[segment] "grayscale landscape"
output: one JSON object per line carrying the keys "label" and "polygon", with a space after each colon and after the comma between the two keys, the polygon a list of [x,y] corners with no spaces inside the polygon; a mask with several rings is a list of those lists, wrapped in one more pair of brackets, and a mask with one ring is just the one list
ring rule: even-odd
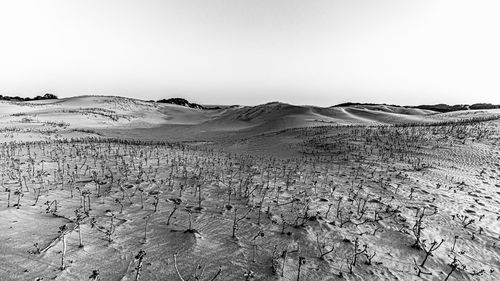
{"label": "grayscale landscape", "polygon": [[351,104],[329,107],[299,106],[276,102],[253,106],[201,106],[182,100],[169,103],[108,96],[79,96],[71,98],[0,102],[1,161],[0,232],[0,279],[7,280],[418,280],[498,280],[500,217],[500,109],[469,109],[445,112],[399,106]]}
{"label": "grayscale landscape", "polygon": [[415,1],[363,0],[0,0],[0,281],[381,281],[500,281],[500,43],[500,0],[421,0]]}

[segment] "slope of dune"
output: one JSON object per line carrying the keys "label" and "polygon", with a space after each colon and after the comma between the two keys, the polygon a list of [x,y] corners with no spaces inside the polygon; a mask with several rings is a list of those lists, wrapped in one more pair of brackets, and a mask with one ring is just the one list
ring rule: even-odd
{"label": "slope of dune", "polygon": [[[256,106],[224,107],[214,110],[206,110],[171,104],[158,103],[122,97],[106,96],[78,96],[64,99],[21,102],[0,101],[0,108],[3,118],[13,114],[20,116],[25,115],[50,117],[50,115],[57,115],[57,120],[69,115],[91,115],[89,119],[101,120],[108,119],[116,122],[107,122],[106,125],[121,125],[138,121],[154,124],[200,124],[205,123],[209,124],[217,122],[226,123],[257,125],[279,119],[289,119],[301,126],[314,121],[324,122],[353,123],[376,122],[390,122],[398,118],[407,119],[411,116],[423,116],[432,112],[418,109],[400,108],[385,106],[361,106],[324,108],[311,106],[299,106],[276,102],[269,103]],[[84,126],[86,122],[80,122],[74,125]]]}
{"label": "slope of dune", "polygon": [[432,111],[382,105],[356,105],[345,107],[334,107],[326,108],[314,106],[300,106],[277,102],[273,102],[256,106],[234,106],[208,110],[167,103],[159,103],[115,96],[78,96],[64,99],[23,102],[14,102],[0,101],[0,128],[8,128],[14,126],[18,128],[34,128],[46,129],[51,126],[60,131],[64,129],[69,130],[81,129],[90,130],[98,130],[100,134],[110,134],[114,136],[138,135],[147,138],[178,141],[204,139],[210,140],[231,137],[246,137],[288,129],[327,125],[396,124],[410,122],[427,121]]}
{"label": "slope of dune", "polygon": [[[346,107],[352,108],[365,109],[384,112],[401,114],[408,115],[424,115],[429,114],[436,113],[435,111],[417,108],[412,108],[408,107],[398,106],[379,104],[357,104],[355,105],[348,106]],[[334,108],[336,107],[331,107]]]}
{"label": "slope of dune", "polygon": [[384,106],[380,107],[370,106],[372,107],[337,107],[327,108],[312,106],[299,106],[276,102],[251,107],[231,108],[226,110],[217,118],[211,121],[211,123],[232,121],[235,122],[244,122],[265,131],[302,127],[315,126],[329,124],[341,125],[368,124],[396,124],[406,122],[413,122],[425,120],[425,116],[434,112],[417,109],[411,109],[391,107]]}

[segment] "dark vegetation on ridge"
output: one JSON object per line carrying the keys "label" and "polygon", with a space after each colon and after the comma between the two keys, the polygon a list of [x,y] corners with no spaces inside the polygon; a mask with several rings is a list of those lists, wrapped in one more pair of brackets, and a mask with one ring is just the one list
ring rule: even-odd
{"label": "dark vegetation on ridge", "polygon": [[156,101],[159,103],[165,103],[178,105],[191,108],[200,109],[220,109],[220,107],[208,107],[187,101],[186,99],[180,98],[171,98],[167,99],[163,99]]}
{"label": "dark vegetation on ridge", "polygon": [[41,96],[37,96],[33,98],[27,97],[23,98],[18,96],[13,97],[0,95],[0,100],[15,101],[24,101],[43,100],[53,99],[57,99],[59,98],[55,95],[48,93],[44,94],[46,95]]}

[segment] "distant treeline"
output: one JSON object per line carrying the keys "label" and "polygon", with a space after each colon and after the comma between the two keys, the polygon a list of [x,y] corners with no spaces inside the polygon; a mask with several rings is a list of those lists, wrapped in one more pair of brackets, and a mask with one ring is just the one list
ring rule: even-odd
{"label": "distant treeline", "polygon": [[46,94],[42,96],[37,96],[33,98],[27,97],[23,98],[18,96],[13,97],[0,95],[0,100],[15,101],[24,101],[43,100],[53,99],[57,99],[59,98],[55,95],[47,93],[48,94]]}
{"label": "distant treeline", "polygon": [[428,105],[408,106],[392,105],[386,104],[364,103],[356,103],[349,102],[345,103],[341,103],[332,107],[344,107],[360,105],[371,106],[381,105],[397,107],[404,108],[414,108],[419,109],[430,110],[443,113],[448,112],[464,110],[472,110],[491,109],[495,109],[500,108],[500,105],[496,105],[488,103],[478,103],[470,105],[465,104],[459,105],[450,105],[444,104]]}

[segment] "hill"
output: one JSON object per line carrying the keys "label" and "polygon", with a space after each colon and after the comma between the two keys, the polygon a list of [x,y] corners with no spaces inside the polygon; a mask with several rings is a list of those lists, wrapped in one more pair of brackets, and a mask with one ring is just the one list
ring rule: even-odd
{"label": "hill", "polygon": [[457,119],[466,112],[481,112],[472,110],[452,111],[458,114],[451,115],[432,110],[413,107],[406,107],[394,105],[364,104],[346,104],[330,107],[323,107],[272,102],[255,106],[205,106],[190,102],[184,99],[176,98],[155,102],[115,96],[78,96],[69,98],[22,101],[0,101],[0,129],[16,128],[16,130],[35,131],[58,130],[62,137],[75,130],[116,137],[124,137],[172,141],[229,141],[296,128],[304,128],[321,126],[372,125],[389,125],[413,123],[425,123]]}
{"label": "hill", "polygon": [[332,107],[354,107],[359,106],[363,107],[376,106],[376,107],[385,106],[393,108],[412,109],[419,109],[432,111],[444,113],[447,112],[467,110],[497,109],[500,108],[500,105],[496,105],[489,103],[477,103],[469,105],[467,104],[450,105],[446,104],[424,105],[411,106],[389,105],[385,104],[363,103],[356,103],[349,102],[345,103],[341,103]]}

